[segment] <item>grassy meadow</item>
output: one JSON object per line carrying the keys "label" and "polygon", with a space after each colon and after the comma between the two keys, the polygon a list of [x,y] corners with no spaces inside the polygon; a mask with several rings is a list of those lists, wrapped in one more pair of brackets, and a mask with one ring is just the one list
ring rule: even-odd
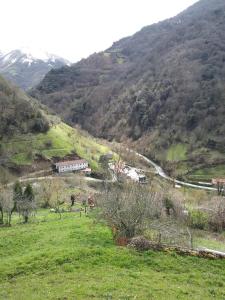
{"label": "grassy meadow", "polygon": [[29,225],[21,224],[19,218],[15,218],[12,228],[0,228],[0,299],[4,300],[11,299],[15,300],[50,299],[144,299],[225,299],[225,261],[201,259],[196,257],[185,257],[172,253],[155,252],[151,251],[140,253],[128,249],[115,246],[109,228],[102,223],[96,223],[94,218],[84,216],[80,217],[78,213],[65,213],[60,221],[57,214],[51,214],[46,210],[40,210]]}

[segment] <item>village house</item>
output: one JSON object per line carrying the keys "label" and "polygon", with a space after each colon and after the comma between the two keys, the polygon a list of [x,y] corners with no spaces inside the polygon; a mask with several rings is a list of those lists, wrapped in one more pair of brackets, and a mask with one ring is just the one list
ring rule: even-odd
{"label": "village house", "polygon": [[134,181],[141,183],[146,183],[146,177],[145,175],[138,172],[137,169],[133,168],[127,166],[124,170],[125,175]]}
{"label": "village house", "polygon": [[215,178],[217,179],[212,179],[212,184],[217,187],[217,190],[219,197],[220,195],[223,196],[225,195],[225,179],[219,178]]}
{"label": "village house", "polygon": [[147,181],[145,174],[144,174],[137,169],[126,165],[125,164],[125,163],[121,161],[114,164],[112,163],[109,164],[109,168],[118,176],[125,176],[132,180],[136,182],[142,183],[146,183]]}
{"label": "village house", "polygon": [[55,166],[55,169],[58,173],[69,172],[75,171],[84,170],[88,168],[88,162],[86,160],[80,159],[79,160],[65,161],[55,163],[54,168]]}
{"label": "village house", "polygon": [[225,179],[221,178],[215,178],[217,179],[212,179],[212,184],[215,185],[221,184],[225,185]]}

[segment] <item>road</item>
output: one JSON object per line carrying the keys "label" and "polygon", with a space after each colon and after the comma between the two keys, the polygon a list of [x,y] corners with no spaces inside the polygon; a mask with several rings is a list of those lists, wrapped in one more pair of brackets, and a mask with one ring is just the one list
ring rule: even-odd
{"label": "road", "polygon": [[140,157],[155,168],[157,174],[161,177],[165,179],[173,182],[177,184],[182,186],[186,186],[188,187],[200,189],[212,191],[217,191],[217,189],[213,187],[204,186],[190,183],[174,179],[168,176],[161,167],[154,162],[143,155],[139,153],[132,150],[128,150],[133,153],[134,153],[139,157]]}
{"label": "road", "polygon": [[[47,170],[43,170],[41,171],[32,173],[27,176],[19,178],[18,181],[22,183],[26,182],[30,182],[37,181],[35,182],[47,180],[63,179],[74,179],[74,176],[54,176],[50,175],[44,176],[35,176],[33,175],[37,175],[37,173],[42,173]],[[112,178],[111,180],[106,180],[98,179],[91,177],[81,177],[87,181],[98,182],[113,183],[117,181],[116,175],[110,170],[110,174]],[[13,186],[15,182],[11,182],[6,185],[8,186]],[[29,177],[32,176],[34,177]]]}

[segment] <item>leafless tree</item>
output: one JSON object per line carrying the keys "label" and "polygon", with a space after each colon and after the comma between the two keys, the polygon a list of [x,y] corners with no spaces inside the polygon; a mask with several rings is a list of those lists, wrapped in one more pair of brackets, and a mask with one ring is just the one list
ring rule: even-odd
{"label": "leafless tree", "polygon": [[51,206],[50,201],[53,191],[53,186],[54,188],[53,181],[51,180],[45,180],[41,185],[38,191],[38,199],[39,205],[43,208],[49,208]]}
{"label": "leafless tree", "polygon": [[152,190],[151,187],[141,186],[139,184],[131,183],[133,184],[127,183],[122,186],[117,184],[112,187],[106,186],[105,190],[103,194],[99,199],[98,203],[104,216],[112,228],[116,229],[117,234],[125,237],[130,238],[134,236],[143,232],[147,225],[148,219],[155,219],[160,218],[163,210],[163,199],[161,194]]}
{"label": "leafless tree", "polygon": [[29,218],[36,209],[35,195],[34,195],[32,187],[30,184],[28,184],[25,189],[23,193],[21,195],[16,201],[16,206],[19,213],[23,218],[24,219],[24,223],[27,223]]}
{"label": "leafless tree", "polygon": [[13,199],[13,193],[11,190],[4,188],[1,190],[0,199],[0,208],[1,214],[0,221],[2,225],[4,222],[4,215],[6,215],[5,220],[5,224],[8,226],[12,225],[11,224],[11,219],[13,211],[14,211],[15,203]]}
{"label": "leafless tree", "polygon": [[209,224],[212,229],[217,231],[221,231],[225,229],[225,197],[215,197],[211,200],[213,204],[213,209],[209,210]]}
{"label": "leafless tree", "polygon": [[50,207],[52,207],[59,215],[60,220],[61,218],[61,210],[60,206],[65,202],[66,198],[65,190],[65,186],[64,181],[59,178],[55,178],[57,179],[52,180],[51,184],[51,188],[49,192],[49,201]]}
{"label": "leafless tree", "polygon": [[218,180],[217,185],[217,190],[218,196],[225,196],[225,183],[223,182],[219,182]]}

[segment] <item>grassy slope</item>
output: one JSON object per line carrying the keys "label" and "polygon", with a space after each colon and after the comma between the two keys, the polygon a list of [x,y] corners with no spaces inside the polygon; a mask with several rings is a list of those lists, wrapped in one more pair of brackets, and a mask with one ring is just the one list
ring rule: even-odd
{"label": "grassy slope", "polygon": [[215,166],[213,167],[200,169],[193,172],[189,177],[190,178],[196,180],[210,180],[214,177],[216,177],[225,178],[225,165],[221,165],[219,166]]}
{"label": "grassy slope", "polygon": [[[12,158],[13,162],[19,165],[27,165],[31,164],[34,154],[42,154],[44,157],[49,158],[56,156],[62,157],[74,151],[80,156],[88,160],[90,164],[93,169],[98,169],[98,161],[100,155],[109,151],[107,147],[101,145],[93,138],[77,130],[72,128],[64,123],[59,123],[59,124],[52,126],[49,131],[45,134],[41,134],[25,136],[16,137],[11,139],[4,143],[4,147],[10,152],[13,153]],[[50,146],[48,145],[50,141]]]}
{"label": "grassy slope", "polygon": [[184,257],[174,254],[155,252],[138,253],[124,248],[119,248],[114,245],[109,229],[103,225],[94,225],[90,218],[71,215],[64,215],[63,220],[58,220],[56,215],[47,215],[47,212],[42,211],[42,216],[38,215],[41,222],[25,225],[14,225],[13,227],[0,229],[0,255],[1,259],[0,270],[0,299],[30,299],[149,299],[225,299],[225,261],[217,261],[202,259],[195,257]]}
{"label": "grassy slope", "polygon": [[188,145],[179,143],[178,144],[174,144],[165,151],[159,152],[157,158],[160,160],[166,161],[172,163],[176,163],[176,168],[175,175],[185,174],[188,172],[186,176],[188,180],[197,181],[211,181],[212,178],[219,177],[225,177],[225,164],[216,165],[212,162],[220,160],[224,160],[224,154],[217,151],[210,151],[204,148],[198,150],[192,151],[194,152],[190,153],[196,157],[204,157],[208,164],[213,166],[208,167],[204,167],[200,164],[194,163],[189,161],[188,156]]}
{"label": "grassy slope", "polygon": [[181,161],[187,159],[186,155],[187,151],[187,146],[184,144],[175,144],[170,147],[167,152],[167,157],[166,157],[168,161]]}

